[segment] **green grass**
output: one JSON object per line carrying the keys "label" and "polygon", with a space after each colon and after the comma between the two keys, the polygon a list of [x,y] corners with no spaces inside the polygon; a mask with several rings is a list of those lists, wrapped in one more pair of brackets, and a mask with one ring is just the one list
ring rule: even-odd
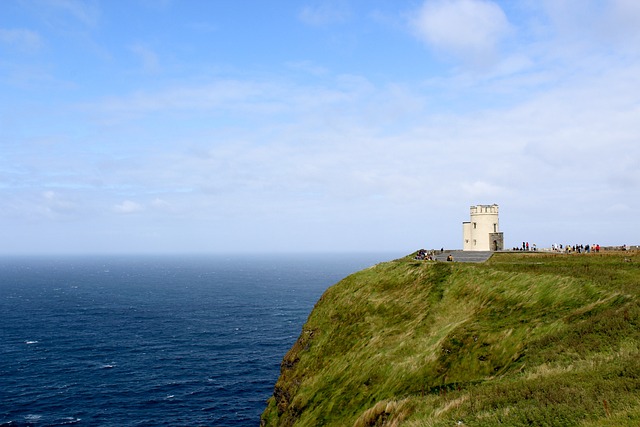
{"label": "green grass", "polygon": [[565,255],[527,254],[497,254],[484,264],[417,262],[408,257],[378,265],[349,276],[331,288],[319,299],[299,338],[283,360],[281,374],[261,421],[268,426],[389,426],[602,425],[640,426],[640,256],[636,252],[603,254]]}

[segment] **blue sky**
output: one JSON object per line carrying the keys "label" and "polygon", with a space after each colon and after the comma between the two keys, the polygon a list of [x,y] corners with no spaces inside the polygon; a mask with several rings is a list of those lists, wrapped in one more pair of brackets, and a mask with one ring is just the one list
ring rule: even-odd
{"label": "blue sky", "polygon": [[534,1],[444,0],[210,1],[180,0],[3,0],[0,9],[0,254],[351,251],[396,251],[404,254],[419,248],[462,247],[462,222],[468,220],[469,205],[498,203],[507,247],[527,240],[541,247],[557,243],[639,244],[640,178],[640,2],[633,0],[550,0]]}

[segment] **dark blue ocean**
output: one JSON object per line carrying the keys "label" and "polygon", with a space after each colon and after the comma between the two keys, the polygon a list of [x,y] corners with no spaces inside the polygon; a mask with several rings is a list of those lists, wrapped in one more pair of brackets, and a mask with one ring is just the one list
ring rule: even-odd
{"label": "dark blue ocean", "polygon": [[201,256],[59,257],[0,257],[0,426],[51,426],[70,425],[113,426],[256,426],[279,374],[279,362],[295,341],[314,304],[327,288],[349,274],[376,263],[394,258],[394,254],[342,254],[334,255]]}

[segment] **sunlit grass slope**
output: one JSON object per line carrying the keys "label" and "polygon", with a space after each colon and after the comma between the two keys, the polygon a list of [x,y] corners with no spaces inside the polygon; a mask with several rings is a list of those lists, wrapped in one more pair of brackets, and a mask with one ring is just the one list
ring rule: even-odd
{"label": "sunlit grass slope", "polygon": [[605,254],[566,255],[524,254],[497,254],[484,264],[469,264],[415,261],[410,257],[380,264],[347,277],[324,294],[312,312],[297,342],[283,359],[281,375],[261,420],[264,426],[494,426],[499,425],[572,426],[639,426],[640,422],[640,254],[629,252]]}

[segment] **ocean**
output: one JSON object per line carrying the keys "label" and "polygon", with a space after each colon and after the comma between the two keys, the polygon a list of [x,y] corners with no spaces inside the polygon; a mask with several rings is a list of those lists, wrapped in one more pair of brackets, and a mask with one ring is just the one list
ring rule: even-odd
{"label": "ocean", "polygon": [[279,374],[279,362],[295,341],[315,303],[327,288],[349,274],[371,265],[399,257],[395,254],[365,254],[189,256],[0,257],[0,426],[256,426]]}

